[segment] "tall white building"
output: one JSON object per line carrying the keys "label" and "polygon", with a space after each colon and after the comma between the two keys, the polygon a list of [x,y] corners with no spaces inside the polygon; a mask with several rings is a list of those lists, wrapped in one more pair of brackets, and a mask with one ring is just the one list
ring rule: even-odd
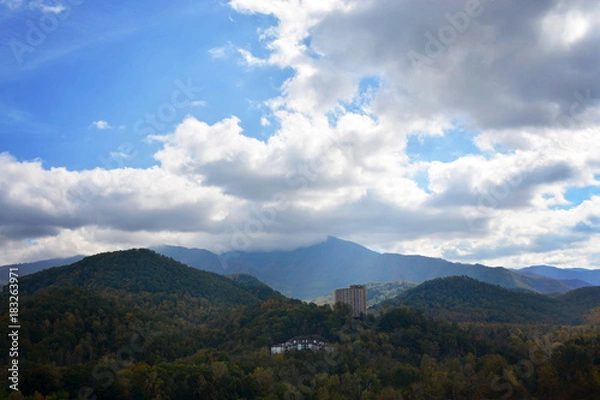
{"label": "tall white building", "polygon": [[361,314],[366,314],[366,285],[351,285],[349,288],[337,289],[333,292],[334,304],[339,302],[351,305],[353,311],[353,315],[355,318],[360,317]]}

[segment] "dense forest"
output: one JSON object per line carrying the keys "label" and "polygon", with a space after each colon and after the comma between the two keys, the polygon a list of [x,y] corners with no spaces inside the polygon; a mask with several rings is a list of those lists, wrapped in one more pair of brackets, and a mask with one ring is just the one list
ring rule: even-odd
{"label": "dense forest", "polygon": [[[348,307],[311,304],[284,297],[248,275],[221,276],[193,269],[145,249],[96,255],[66,267],[53,268],[26,277],[21,281],[19,354],[20,392],[9,391],[8,384],[0,386],[0,398],[14,399],[436,399],[593,399],[600,393],[600,339],[595,308],[588,306],[598,299],[596,288],[541,299],[535,315],[554,312],[567,313],[566,303],[574,308],[585,306],[586,314],[562,321],[506,320],[507,316],[529,306],[530,294],[507,291],[498,293],[479,281],[449,278],[425,284],[433,301],[423,311],[400,302],[380,307],[377,314],[354,320]],[[436,302],[447,307],[451,292],[457,297],[455,310],[480,300],[481,293],[491,296],[491,304],[481,304],[489,315],[469,321],[465,312],[457,324],[431,312]],[[272,356],[268,347],[297,335],[319,334],[331,344],[324,351],[294,350]],[[422,286],[404,292],[404,299],[428,297]],[[0,341],[3,350],[10,346],[5,334]],[[8,327],[8,314],[2,313],[0,323]],[[498,315],[488,313],[495,303],[499,308]],[[7,383],[7,368],[1,369],[0,376]],[[444,292],[437,297],[431,290],[436,287]],[[4,350],[1,359],[5,366],[8,360]],[[2,293],[2,302],[7,300],[7,290]]]}

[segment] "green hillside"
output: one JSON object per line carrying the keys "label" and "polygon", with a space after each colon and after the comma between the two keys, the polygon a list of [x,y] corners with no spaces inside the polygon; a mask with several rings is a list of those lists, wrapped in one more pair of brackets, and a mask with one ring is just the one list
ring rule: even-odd
{"label": "green hillside", "polygon": [[143,311],[169,318],[175,318],[192,323],[198,323],[235,306],[255,304],[274,293],[269,287],[250,287],[221,275],[192,268],[150,250],[137,249],[132,250],[104,253],[85,258],[78,262],[67,266],[51,268],[20,278],[20,296],[31,295],[62,287],[74,287],[93,291],[103,298],[115,300],[135,311]]}
{"label": "green hillside", "polygon": [[518,323],[575,324],[583,322],[584,317],[592,308],[600,306],[600,288],[581,288],[560,296],[551,296],[526,292],[512,291],[499,286],[486,283],[467,277],[449,277],[435,279],[424,283],[408,291],[394,299],[383,303],[374,309],[379,310],[383,308],[399,304],[416,308],[424,311],[427,316],[442,318],[452,321]]}
{"label": "green hillside", "polygon": [[103,291],[109,289],[136,294],[147,293],[158,294],[156,293],[186,295],[197,298],[210,299],[211,302],[227,305],[245,304],[259,302],[258,298],[246,290],[243,286],[221,275],[195,269],[146,249],[135,249],[94,255],[67,266],[51,268],[22,278],[20,290],[23,295],[31,295],[40,290],[63,286],[70,286]]}
{"label": "green hillside", "polygon": [[258,298],[264,300],[268,298],[279,297],[283,297],[283,295],[277,291],[274,290],[259,280],[255,277],[249,274],[239,273],[233,274],[226,275],[226,277],[241,285],[244,289],[248,291]]}

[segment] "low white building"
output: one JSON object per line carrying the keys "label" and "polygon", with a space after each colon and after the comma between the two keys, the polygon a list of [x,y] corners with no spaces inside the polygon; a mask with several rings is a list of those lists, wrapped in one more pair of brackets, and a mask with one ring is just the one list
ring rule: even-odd
{"label": "low white building", "polygon": [[286,351],[294,349],[301,350],[310,350],[315,351],[325,349],[328,345],[324,338],[318,335],[306,335],[304,336],[297,336],[288,340],[283,343],[279,343],[271,346],[271,354],[280,354]]}

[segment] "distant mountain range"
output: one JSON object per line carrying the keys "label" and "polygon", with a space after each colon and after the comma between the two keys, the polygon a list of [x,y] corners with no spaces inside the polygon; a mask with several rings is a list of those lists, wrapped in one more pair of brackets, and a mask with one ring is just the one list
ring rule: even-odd
{"label": "distant mountain range", "polygon": [[570,282],[573,284],[579,284],[582,286],[600,286],[600,270],[591,270],[579,268],[563,269],[550,266],[545,266],[542,265],[538,266],[532,266],[518,270],[519,273],[526,274],[532,276],[544,276],[563,281],[564,282]]}
{"label": "distant mountain range", "polygon": [[359,283],[401,281],[419,283],[444,276],[468,276],[481,281],[499,285],[508,289],[530,291],[544,293],[565,293],[576,288],[591,285],[581,279],[574,282],[571,276],[564,280],[538,274],[523,273],[500,267],[493,268],[478,264],[453,263],[442,259],[414,255],[380,254],[355,243],[330,237],[325,242],[289,251],[253,252],[229,252],[219,256],[205,250],[168,246],[161,246],[153,249],[158,252],[174,258],[191,266],[221,273],[245,272],[255,276],[262,281],[287,296],[303,299],[312,299],[330,294],[333,289]]}
{"label": "distant mountain range", "polygon": [[[20,278],[20,295],[26,297],[60,293],[86,300],[87,292],[94,293],[105,299],[117,301],[123,306],[165,317],[178,316],[191,322],[198,322],[238,306],[256,305],[269,298],[284,299],[282,295],[255,277],[246,273],[218,274],[191,267],[148,249],[133,249],[89,256],[66,266],[48,268]],[[401,276],[416,280],[424,278],[413,269],[420,269],[430,275],[465,271],[484,278],[497,280],[512,286],[512,290],[463,275],[440,277],[419,284],[400,281],[380,283],[368,282],[370,309],[377,314],[390,307],[406,306],[423,311],[425,316],[459,322],[476,322],[562,324],[572,325],[598,322],[600,317],[600,287],[584,287],[561,294],[548,295],[529,291],[514,291],[527,283],[539,287],[560,287],[560,281],[529,272],[531,276],[504,269],[448,263],[442,260],[411,256],[387,255],[378,256],[371,265],[382,276]],[[371,252],[353,243],[331,238],[323,243],[289,252],[257,253],[228,253],[223,260],[208,251],[174,248],[190,262],[202,260],[213,268],[239,269],[244,264],[253,274],[264,274],[270,270],[272,279],[276,278],[277,265],[299,283],[298,291],[307,291],[302,273],[310,273],[311,279],[338,279],[328,285],[344,285],[369,274],[357,270],[346,253],[358,259],[367,260]],[[547,267],[532,267],[526,271],[549,272],[560,278],[573,278],[579,275],[560,274],[560,270]],[[319,272],[319,262],[331,265],[325,272]],[[595,271],[580,270],[571,272],[587,273]],[[343,278],[345,272],[355,278]],[[332,299],[322,296],[321,302]],[[408,266],[401,262],[411,261]],[[182,307],[182,298],[187,306]]]}
{"label": "distant mountain range", "polygon": [[[529,267],[522,270],[515,270],[499,267],[489,267],[479,264],[467,264],[450,262],[442,259],[415,255],[381,254],[349,241],[329,237],[325,242],[288,251],[260,251],[250,252],[236,251],[218,255],[206,250],[172,246],[160,246],[151,248],[155,251],[192,267],[224,275],[243,273],[252,275],[269,286],[287,296],[302,299],[312,299],[330,294],[333,289],[357,283],[403,281],[417,284],[436,278],[451,276],[466,276],[492,284],[496,284],[508,289],[544,293],[563,293],[585,286],[600,285],[600,271],[577,269],[561,269],[544,266]],[[81,255],[69,259],[57,259],[19,265],[20,275],[26,275],[38,270],[81,260]],[[6,281],[7,267],[1,267],[0,280]]]}

